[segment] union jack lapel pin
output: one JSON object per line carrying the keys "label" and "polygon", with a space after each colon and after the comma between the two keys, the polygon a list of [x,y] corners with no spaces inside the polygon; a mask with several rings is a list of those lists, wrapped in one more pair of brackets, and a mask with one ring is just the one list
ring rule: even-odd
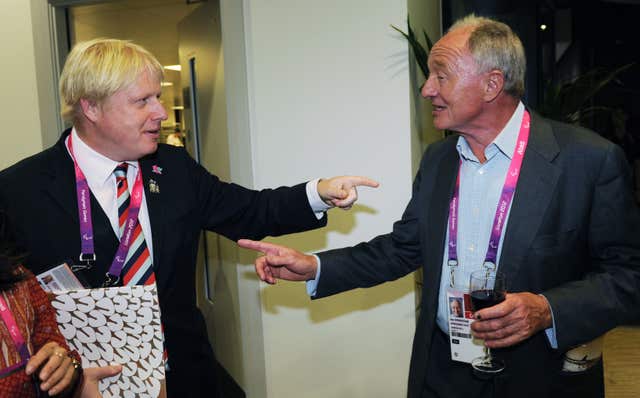
{"label": "union jack lapel pin", "polygon": [[163,169],[157,165],[152,165],[152,172],[159,175],[162,175],[162,171]]}

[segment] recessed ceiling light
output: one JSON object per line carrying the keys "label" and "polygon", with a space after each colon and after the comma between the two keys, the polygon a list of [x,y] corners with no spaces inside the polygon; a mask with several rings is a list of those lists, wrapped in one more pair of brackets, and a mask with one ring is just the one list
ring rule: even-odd
{"label": "recessed ceiling light", "polygon": [[179,65],[168,65],[164,66],[164,70],[165,69],[176,71],[181,71],[181,65],[177,64]]}
{"label": "recessed ceiling light", "polygon": [[541,24],[540,27],[541,30],[543,31],[547,29],[547,25],[545,24]]}

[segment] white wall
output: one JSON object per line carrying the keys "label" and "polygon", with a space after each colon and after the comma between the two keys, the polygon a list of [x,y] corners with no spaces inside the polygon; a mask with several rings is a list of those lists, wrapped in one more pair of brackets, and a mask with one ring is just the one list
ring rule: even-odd
{"label": "white wall", "polygon": [[29,155],[42,150],[42,141],[35,66],[34,43],[31,20],[31,7],[30,2],[23,0],[3,0],[0,16],[0,51],[3,55],[2,59],[0,101],[0,119],[3,123],[1,136],[0,155],[0,169],[4,168]]}
{"label": "white wall", "polygon": [[[323,230],[276,240],[308,252],[354,244],[390,230],[392,222],[399,217],[410,195],[411,155],[409,88],[406,42],[389,28],[389,24],[403,26],[407,11],[406,0],[353,0],[349,2],[304,0],[222,0],[224,57],[227,92],[231,180],[257,187],[291,184],[314,177],[348,173],[370,175],[382,183],[380,190],[361,189],[361,203],[349,212],[331,211],[329,226]],[[236,275],[238,286],[230,310],[240,321],[239,337],[232,342],[240,345],[244,374],[238,378],[250,397],[393,397],[405,395],[410,348],[414,327],[413,276],[375,288],[355,291],[312,302],[305,296],[304,285],[283,283],[271,288],[257,283],[250,267],[240,266]],[[1,20],[4,31],[0,49],[14,58],[2,66],[14,82],[2,91],[4,131],[1,161],[6,164],[42,149],[41,125],[56,118],[39,110],[47,105],[41,95],[48,80],[42,77],[39,91],[33,63],[45,55],[37,42],[46,38],[46,33],[34,42],[32,30],[42,31],[47,26],[45,1],[31,0],[37,15],[31,13],[28,1],[4,0]],[[253,254],[242,252],[241,263],[248,263]],[[21,135],[14,143],[7,133],[16,131]],[[58,132],[42,133],[48,143]],[[224,21],[232,13],[235,19]]]}
{"label": "white wall", "polygon": [[[411,151],[407,56],[406,42],[389,28],[390,24],[402,25],[406,18],[407,9],[405,0],[328,0],[320,2],[313,0],[244,0],[244,7],[247,54],[253,185],[259,188],[300,182],[311,178],[345,174],[364,174],[378,179],[382,185],[378,190],[362,189],[360,204],[349,212],[331,211],[328,228],[273,240],[306,251],[314,251],[354,244],[390,230],[393,221],[399,218],[410,195],[411,179]],[[261,285],[262,319],[268,397],[399,397],[405,395],[410,350],[414,327],[413,275],[398,281],[370,289],[355,291],[312,302],[306,295],[303,283],[280,283],[276,286]],[[252,275],[239,283],[256,284]]]}
{"label": "white wall", "polygon": [[[413,151],[413,171],[417,171],[423,151],[427,146],[443,137],[442,131],[437,130],[433,127],[432,108],[430,101],[424,100],[420,93],[425,77],[416,63],[412,62],[411,67],[412,71],[411,76],[411,116],[414,144],[412,145]],[[419,42],[427,49],[427,45],[424,36],[425,31],[434,44],[441,36],[441,10],[439,1],[426,2],[422,0],[408,0],[408,6],[411,25]],[[400,29],[407,32],[406,22]],[[415,59],[412,54],[411,60]]]}

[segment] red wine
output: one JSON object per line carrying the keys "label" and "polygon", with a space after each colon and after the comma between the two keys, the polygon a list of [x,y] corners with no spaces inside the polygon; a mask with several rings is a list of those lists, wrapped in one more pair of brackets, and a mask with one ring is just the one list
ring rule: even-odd
{"label": "red wine", "polygon": [[496,291],[492,290],[477,290],[470,293],[474,309],[477,311],[489,307],[496,305],[505,300],[505,292]]}

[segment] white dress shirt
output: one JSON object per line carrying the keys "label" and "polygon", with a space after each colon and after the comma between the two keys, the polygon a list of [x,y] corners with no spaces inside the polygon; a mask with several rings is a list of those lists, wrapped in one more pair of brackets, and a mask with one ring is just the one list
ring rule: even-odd
{"label": "white dress shirt", "polygon": [[[119,220],[118,213],[116,179],[113,171],[120,162],[114,161],[97,152],[84,143],[73,127],[71,134],[73,141],[73,147],[74,155],[78,165],[86,177],[89,188],[109,220],[115,235],[119,238]],[[151,260],[153,264],[153,252],[152,233],[150,225],[146,196],[143,189],[143,196],[138,217],[150,255]],[[130,191],[132,189],[137,174],[140,168],[138,161],[127,161],[129,166],[127,170],[127,180]]]}

